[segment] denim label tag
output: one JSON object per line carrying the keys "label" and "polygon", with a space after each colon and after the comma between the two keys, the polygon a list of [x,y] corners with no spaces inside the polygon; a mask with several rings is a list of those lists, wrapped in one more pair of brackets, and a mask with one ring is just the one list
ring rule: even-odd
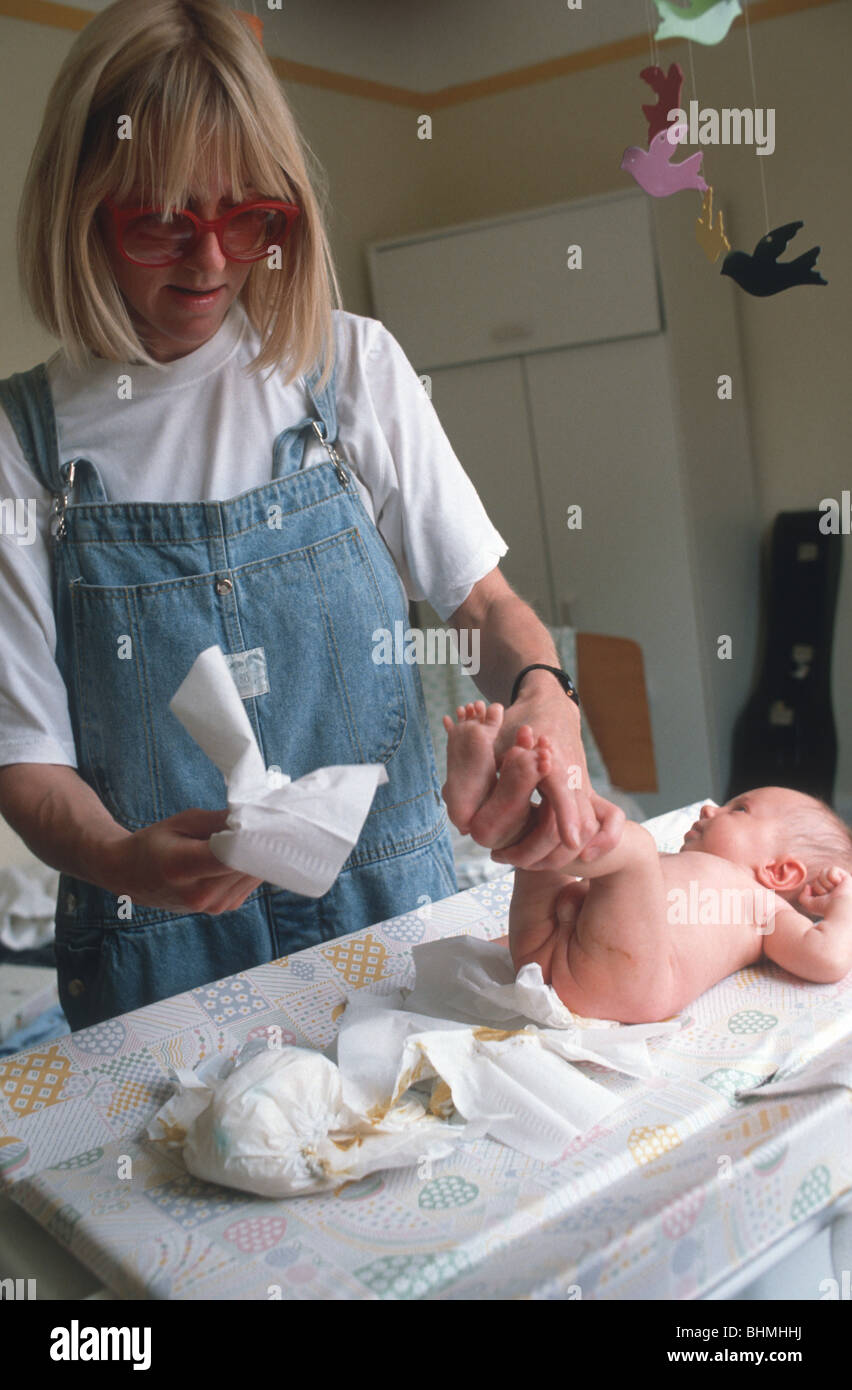
{"label": "denim label tag", "polygon": [[229,654],[225,652],[225,658],[240,695],[243,700],[269,692],[266,658],[263,646],[246,651]]}

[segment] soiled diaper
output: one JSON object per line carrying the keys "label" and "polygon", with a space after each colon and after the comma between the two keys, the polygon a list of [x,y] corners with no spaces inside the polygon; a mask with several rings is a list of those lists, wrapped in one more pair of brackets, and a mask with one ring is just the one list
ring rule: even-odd
{"label": "soiled diaper", "polygon": [[260,1038],[244,1046],[234,1062],[211,1058],[196,1071],[175,1072],[178,1090],[147,1126],[150,1138],[182,1148],[186,1167],[197,1177],[274,1198],[320,1191],[384,1168],[407,1166],[448,1156],[458,1143],[487,1135],[545,1162],[557,1160],[576,1137],[622,1105],[624,1083],[605,1085],[573,1064],[586,1061],[630,1077],[652,1075],[645,1039],[672,1030],[673,1024],[622,1025],[577,1019],[543,982],[539,966],[524,967],[515,981],[507,948],[463,936],[413,948],[417,977],[414,991],[378,995],[359,990],[348,1002],[331,1057],[304,1047],[273,1048]]}
{"label": "soiled diaper", "polygon": [[381,1169],[413,1165],[423,1159],[436,1160],[449,1155],[467,1125],[447,1123],[428,1111],[429,1097],[408,1096],[374,1116],[356,1114],[344,1103],[339,1068],[320,1052],[291,1046],[272,1048],[261,1038],[245,1046],[234,1064],[219,1059],[197,1072],[175,1072],[178,1090],[147,1126],[148,1137],[182,1149],[187,1170],[201,1179],[265,1196],[280,1198],[321,1191]]}

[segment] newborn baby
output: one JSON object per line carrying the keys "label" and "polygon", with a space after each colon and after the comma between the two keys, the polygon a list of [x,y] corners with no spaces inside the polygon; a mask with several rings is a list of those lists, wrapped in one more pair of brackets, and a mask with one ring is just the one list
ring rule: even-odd
{"label": "newborn baby", "polygon": [[[509,944],[515,970],[534,961],[565,1005],[578,1014],[632,1023],[660,1021],[674,1015],[717,981],[765,956],[793,974],[820,984],[839,981],[852,967],[852,833],[827,805],[812,797],[781,787],[762,787],[735,798],[720,809],[705,805],[677,854],[658,854],[651,834],[637,823],[626,822],[620,844],[587,865],[563,847],[564,861],[554,870],[516,870],[509,919]],[[518,839],[535,809],[528,804],[531,792],[551,768],[551,744],[524,725],[504,757],[498,780],[493,747],[502,722],[502,707],[479,701],[458,709],[456,725],[447,715],[448,769],[454,772],[452,818],[462,825],[496,784],[507,806],[517,807],[517,824],[506,844]]]}

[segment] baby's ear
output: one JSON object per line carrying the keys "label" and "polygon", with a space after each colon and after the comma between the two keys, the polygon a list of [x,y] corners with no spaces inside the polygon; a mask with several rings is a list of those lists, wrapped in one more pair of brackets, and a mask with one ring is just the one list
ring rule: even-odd
{"label": "baby's ear", "polygon": [[803,861],[792,856],[785,856],[775,861],[759,866],[756,870],[756,876],[761,885],[780,894],[799,891],[807,881],[808,875],[807,868]]}

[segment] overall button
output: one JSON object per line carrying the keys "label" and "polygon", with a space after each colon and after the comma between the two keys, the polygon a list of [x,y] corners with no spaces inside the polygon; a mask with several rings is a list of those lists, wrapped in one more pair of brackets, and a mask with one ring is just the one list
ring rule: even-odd
{"label": "overall button", "polygon": [[232,581],[228,578],[224,578],[216,581],[216,590],[217,594],[222,595],[229,593],[233,587]]}
{"label": "overall button", "polygon": [[77,897],[72,893],[68,893],[66,896],[65,904],[67,913],[75,913],[77,906]]}
{"label": "overall button", "polygon": [[78,997],[85,992],[85,986],[83,981],[79,979],[73,979],[69,982],[68,991],[71,997]]}

